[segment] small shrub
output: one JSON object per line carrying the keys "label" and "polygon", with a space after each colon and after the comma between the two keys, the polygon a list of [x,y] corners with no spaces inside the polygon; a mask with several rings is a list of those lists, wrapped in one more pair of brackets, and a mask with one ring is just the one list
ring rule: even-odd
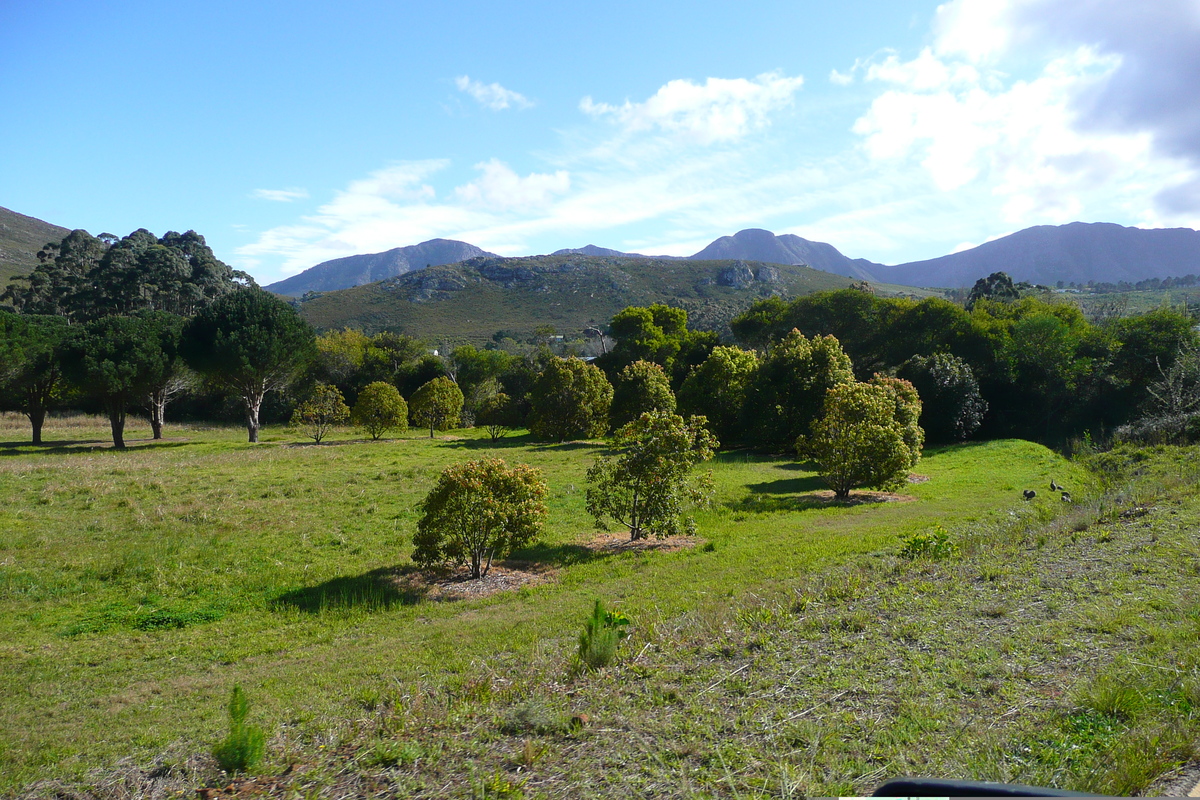
{"label": "small shrub", "polygon": [[500,732],[512,735],[530,734],[545,735],[562,733],[570,729],[571,725],[561,717],[545,707],[534,703],[526,703],[510,709],[499,723]]}
{"label": "small shrub", "polygon": [[906,538],[900,554],[903,558],[914,560],[922,558],[932,560],[944,560],[956,556],[960,550],[957,543],[952,541],[948,532],[940,525],[936,525],[931,532],[915,534]]}
{"label": "small shrub", "polygon": [[580,637],[578,654],[581,665],[587,669],[596,670],[610,665],[615,658],[617,643],[628,633],[623,629],[630,624],[630,620],[622,613],[605,611],[601,601],[597,600],[592,614],[586,622],[584,630]]}
{"label": "small shrub", "polygon": [[317,443],[321,442],[335,426],[345,423],[350,417],[350,410],[346,405],[339,389],[329,384],[317,383],[309,399],[297,406],[291,418],[290,426],[300,430]]}
{"label": "small shrub", "polygon": [[240,687],[234,686],[228,706],[230,729],[228,736],[214,747],[213,755],[221,769],[230,774],[249,771],[255,768],[262,759],[265,749],[265,733],[260,727],[246,724],[245,720],[249,710],[249,701]]}

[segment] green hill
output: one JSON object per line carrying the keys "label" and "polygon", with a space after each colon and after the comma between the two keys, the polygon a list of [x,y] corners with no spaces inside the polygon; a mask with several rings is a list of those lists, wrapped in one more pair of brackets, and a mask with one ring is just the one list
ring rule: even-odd
{"label": "green hill", "polygon": [[0,207],[0,288],[7,285],[14,275],[23,275],[33,270],[38,264],[36,254],[46,243],[59,241],[68,234],[70,230]]}
{"label": "green hill", "polygon": [[[729,320],[756,300],[775,294],[787,297],[848,287],[854,279],[805,267],[736,260],[678,260],[591,256],[571,253],[518,258],[477,257],[456,264],[430,267],[391,279],[339,291],[307,295],[301,305],[301,314],[318,329],[359,328],[368,333],[388,329],[423,338],[458,339],[479,343],[502,329],[517,338],[529,336],[537,326],[552,325],[560,334],[575,334],[590,325],[604,325],[622,308],[664,302],[688,309],[693,326],[727,332]],[[908,287],[878,287],[886,293],[920,293]]]}

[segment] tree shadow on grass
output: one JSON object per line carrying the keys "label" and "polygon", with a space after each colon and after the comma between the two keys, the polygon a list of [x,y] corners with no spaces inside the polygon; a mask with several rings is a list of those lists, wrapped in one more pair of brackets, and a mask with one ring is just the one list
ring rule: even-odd
{"label": "tree shadow on grass", "polygon": [[609,553],[575,544],[550,545],[539,543],[512,553],[506,560],[506,563],[518,564],[525,563],[532,563],[560,568],[583,564],[609,557]]}
{"label": "tree shadow on grass", "polygon": [[502,449],[524,447],[537,443],[529,433],[504,436],[494,441],[489,437],[456,440],[448,443],[456,446],[474,450],[479,449]]}
{"label": "tree shadow on grass", "polygon": [[825,484],[818,475],[809,475],[804,477],[781,479],[773,481],[751,484],[746,485],[750,492],[756,495],[762,495],[767,494],[772,495],[795,494],[807,492],[814,492],[826,488]]}
{"label": "tree shadow on grass", "polygon": [[111,439],[96,439],[94,440],[58,440],[35,445],[28,441],[0,443],[0,456],[13,456],[37,454],[88,454],[98,450],[117,452],[129,452],[137,450],[175,448],[188,446],[194,443],[188,441],[152,440],[126,440],[126,447],[123,451],[114,448]]}
{"label": "tree shadow on grass", "polygon": [[393,568],[381,568],[356,576],[337,577],[315,586],[296,589],[282,594],[271,603],[274,609],[292,608],[313,614],[329,611],[356,609],[370,611],[382,611],[398,605],[412,605],[421,601],[427,593],[423,587],[413,586],[403,586],[395,579],[409,570]]}

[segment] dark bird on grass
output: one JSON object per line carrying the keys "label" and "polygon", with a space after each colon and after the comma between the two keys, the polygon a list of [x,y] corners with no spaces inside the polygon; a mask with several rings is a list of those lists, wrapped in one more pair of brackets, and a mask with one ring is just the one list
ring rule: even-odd
{"label": "dark bird on grass", "polygon": [[1036,491],[1032,490],[1024,490],[1023,493],[1025,500],[1031,500],[1036,497]]}
{"label": "dark bird on grass", "polygon": [[1061,492],[1061,497],[1062,501],[1067,502],[1071,502],[1072,500],[1071,496],[1069,492],[1065,490]]}
{"label": "dark bird on grass", "polygon": [[1052,479],[1050,482],[1050,487],[1051,491],[1058,491],[1062,490],[1062,487],[1056,484],[1056,482]]}

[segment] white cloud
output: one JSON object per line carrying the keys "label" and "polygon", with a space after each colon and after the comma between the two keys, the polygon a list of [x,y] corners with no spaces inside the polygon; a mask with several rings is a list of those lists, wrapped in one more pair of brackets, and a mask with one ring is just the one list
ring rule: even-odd
{"label": "white cloud", "polygon": [[854,81],[854,77],[853,72],[847,73],[841,73],[836,68],[831,70],[829,77],[830,82],[839,86],[844,86],[852,84]]}
{"label": "white cloud", "polygon": [[258,199],[263,199],[276,202],[291,202],[302,199],[307,199],[309,195],[308,191],[303,188],[288,188],[286,189],[258,189],[251,193],[251,197]]}
{"label": "white cloud", "polygon": [[935,50],[942,56],[991,65],[1027,63],[1052,52],[1061,55],[1086,48],[1113,65],[1103,79],[1073,88],[1066,102],[1074,114],[1070,128],[1083,137],[1118,135],[1147,136],[1158,165],[1173,161],[1175,178],[1162,181],[1148,203],[1155,218],[1186,223],[1200,221],[1200,80],[1200,3],[1195,0],[1155,0],[1146,4],[1115,0],[951,0],[937,10]]}
{"label": "white cloud", "polygon": [[765,73],[751,80],[708,78],[703,85],[686,80],[673,80],[663,86],[645,102],[635,103],[628,101],[618,106],[594,101],[589,95],[580,102],[580,109],[592,117],[612,117],[630,133],[656,129],[677,134],[701,144],[735,141],[768,124],[771,113],[792,104],[794,95],[803,85],[803,76],[790,78],[778,73]]}
{"label": "white cloud", "polygon": [[494,159],[474,165],[482,174],[479,178],[455,189],[458,198],[468,205],[485,207],[493,210],[526,209],[544,208],[557,196],[566,193],[570,187],[569,172],[560,169],[552,174],[533,173],[523,178],[501,161]]}
{"label": "white cloud", "polygon": [[468,75],[456,77],[455,84],[459,90],[469,95],[485,107],[494,110],[503,110],[511,107],[522,108],[528,108],[534,106],[533,102],[520,93],[510,90],[497,83],[485,84],[480,81],[470,79]]}
{"label": "white cloud", "polygon": [[1179,160],[1155,156],[1150,133],[1089,130],[1081,122],[1078,101],[1110,80],[1122,64],[1120,56],[1100,53],[1092,47],[1081,46],[1048,62],[1033,80],[1010,80],[996,89],[996,76],[982,74],[969,65],[939,56],[930,48],[908,63],[892,57],[868,70],[868,78],[893,84],[873,101],[869,110],[855,122],[854,131],[864,137],[866,152],[875,160],[919,159],[934,187],[949,193],[979,180],[1002,202],[1002,218],[1012,223],[1068,222],[1087,213],[1089,199],[1102,192],[1117,195],[1144,187],[1149,182],[1169,182],[1180,167]]}

